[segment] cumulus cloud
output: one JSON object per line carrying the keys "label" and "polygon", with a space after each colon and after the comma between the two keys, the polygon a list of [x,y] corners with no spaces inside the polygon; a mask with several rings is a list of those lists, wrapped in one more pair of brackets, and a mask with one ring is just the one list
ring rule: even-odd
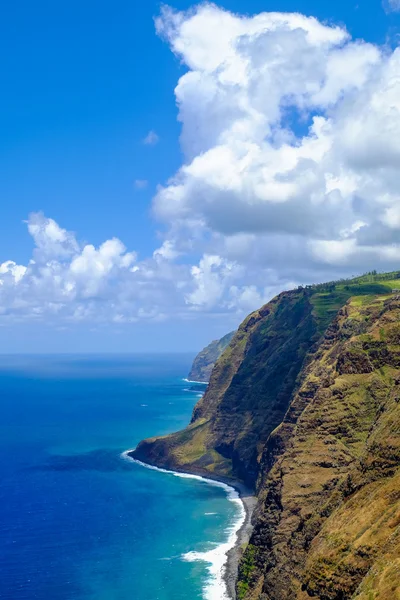
{"label": "cumulus cloud", "polygon": [[133,323],[139,321],[159,321],[169,317],[186,318],[196,309],[208,313],[217,307],[226,312],[236,311],[231,301],[236,292],[232,293],[229,286],[237,284],[241,276],[240,268],[236,263],[217,256],[204,255],[194,267],[188,259],[179,264],[178,259],[182,254],[173,240],[166,239],[150,258],[139,260],[135,251],[129,251],[119,239],[113,238],[105,241],[97,247],[89,243],[80,243],[74,234],[60,227],[54,220],[38,212],[29,216],[27,224],[34,246],[31,260],[25,265],[20,265],[10,259],[0,265],[0,324],[6,321],[36,320],[60,322],[92,321],[98,323]]}
{"label": "cumulus cloud", "polygon": [[28,230],[34,241],[36,248],[35,252],[39,259],[43,260],[49,257],[53,258],[57,257],[64,258],[74,255],[78,250],[78,246],[74,234],[63,229],[51,218],[46,218],[40,213],[33,213],[27,222]]}
{"label": "cumulus cloud", "polygon": [[241,287],[235,286],[230,287],[230,293],[231,299],[229,303],[229,307],[242,311],[246,313],[254,310],[254,307],[260,307],[269,300],[270,300],[275,291],[274,288],[265,288],[260,290],[254,285],[250,285]]}
{"label": "cumulus cloud", "polygon": [[[158,300],[164,295],[171,300],[175,288],[174,279],[179,269],[175,273],[162,271],[162,267],[153,259],[138,262],[136,252],[128,252],[122,242],[115,238],[107,240],[97,248],[91,244],[80,244],[74,234],[62,229],[54,220],[36,212],[27,220],[28,230],[34,241],[33,257],[27,265],[19,265],[10,260],[0,265],[0,302],[3,317],[11,319],[40,318],[55,316],[69,320],[79,320],[110,321],[116,318],[131,320],[142,318],[154,318],[162,312]],[[148,312],[143,314],[143,305],[147,306]]]}
{"label": "cumulus cloud", "polygon": [[153,256],[155,260],[165,260],[170,261],[176,259],[180,254],[180,252],[176,250],[173,240],[165,240],[161,247],[154,251]]}
{"label": "cumulus cloud", "polygon": [[200,260],[199,265],[192,267],[191,272],[192,277],[195,284],[195,289],[190,293],[186,295],[186,299],[187,303],[195,307],[203,307],[201,306],[212,307],[219,303],[223,297],[228,282],[234,277],[236,265],[216,255],[206,255]]}
{"label": "cumulus cloud", "polygon": [[[282,279],[305,282],[371,268],[399,268],[400,190],[400,49],[390,52],[361,40],[352,40],[344,28],[320,23],[315,18],[286,13],[264,13],[249,17],[232,14],[206,2],[187,12],[177,12],[165,6],[156,23],[157,30],[187,68],[175,90],[182,130],[182,145],[186,158],[180,169],[158,193],[154,201],[154,213],[167,224],[196,222],[197,234],[200,226],[209,245],[216,247],[223,261],[233,256],[248,271],[257,263],[259,269],[279,270]],[[258,278],[254,272],[255,281],[246,293],[255,296],[253,288]]]}
{"label": "cumulus cloud", "polygon": [[[165,185],[159,187],[153,203],[154,214],[165,227],[161,245],[143,260],[113,237],[99,246],[80,243],[76,236],[45,216],[36,213],[28,219],[28,230],[35,244],[30,262],[22,266],[10,260],[0,265],[0,318],[47,318],[125,322],[163,319],[168,317],[193,318],[200,314],[238,313],[238,319],[285,288],[377,269],[400,269],[400,48],[393,51],[359,40],[352,40],[345,28],[321,23],[315,18],[289,13],[263,13],[250,17],[231,13],[205,2],[184,13],[164,7],[155,25],[185,69],[175,89],[182,131],[183,164]],[[160,140],[152,130],[142,142],[152,146]],[[136,188],[144,188],[144,182],[136,181]]]}
{"label": "cumulus cloud", "polygon": [[[27,267],[21,265],[17,265],[14,261],[9,260],[0,265],[0,275],[1,277],[0,282],[4,282],[6,280],[6,276],[8,275],[12,283],[18,284],[23,277],[27,271]],[[4,283],[1,284],[4,285]]]}

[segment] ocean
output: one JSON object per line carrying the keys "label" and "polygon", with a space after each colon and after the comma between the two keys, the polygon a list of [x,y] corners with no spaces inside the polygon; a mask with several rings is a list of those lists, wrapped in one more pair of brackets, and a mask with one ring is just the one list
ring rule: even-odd
{"label": "ocean", "polygon": [[183,378],[189,370],[192,355],[164,355],[160,356],[1,356],[0,361],[0,598],[6,600],[219,600],[225,597],[221,569],[226,551],[233,544],[235,528],[242,517],[243,510],[235,492],[226,487],[211,485],[199,478],[182,477],[145,468],[127,459],[123,453],[137,444],[142,438],[181,429],[188,423],[193,407],[199,396]]}

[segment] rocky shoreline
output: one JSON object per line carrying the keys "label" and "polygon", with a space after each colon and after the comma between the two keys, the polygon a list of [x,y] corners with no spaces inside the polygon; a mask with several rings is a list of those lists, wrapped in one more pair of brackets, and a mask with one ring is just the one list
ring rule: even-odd
{"label": "rocky shoreline", "polygon": [[239,564],[242,557],[244,548],[249,542],[253,530],[252,521],[252,516],[258,499],[248,490],[240,484],[234,485],[230,483],[238,491],[245,510],[246,515],[244,523],[237,533],[236,545],[228,552],[224,578],[229,596],[232,600],[236,600],[236,586],[238,575]]}

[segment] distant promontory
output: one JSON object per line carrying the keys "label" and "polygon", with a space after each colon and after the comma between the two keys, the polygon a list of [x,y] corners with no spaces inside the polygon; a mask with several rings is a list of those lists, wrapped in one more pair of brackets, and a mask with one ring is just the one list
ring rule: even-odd
{"label": "distant promontory", "polygon": [[231,332],[219,340],[216,340],[212,342],[197,355],[192,365],[188,378],[190,381],[203,382],[209,382],[214,365],[231,341],[236,332]]}

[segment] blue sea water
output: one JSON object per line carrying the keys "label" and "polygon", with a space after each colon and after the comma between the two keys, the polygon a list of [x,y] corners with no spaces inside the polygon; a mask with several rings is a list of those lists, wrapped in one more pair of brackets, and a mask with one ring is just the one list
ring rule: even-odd
{"label": "blue sea water", "polygon": [[228,500],[226,491],[201,481],[179,477],[146,469],[120,457],[123,451],[136,445],[142,438],[179,429],[186,425],[198,396],[182,378],[189,370],[191,355],[165,356],[39,356],[0,357],[0,599],[11,600],[188,600],[218,597],[218,590],[210,584],[210,563],[193,559],[207,552],[212,554],[227,541],[229,529],[241,510],[237,504]]}

